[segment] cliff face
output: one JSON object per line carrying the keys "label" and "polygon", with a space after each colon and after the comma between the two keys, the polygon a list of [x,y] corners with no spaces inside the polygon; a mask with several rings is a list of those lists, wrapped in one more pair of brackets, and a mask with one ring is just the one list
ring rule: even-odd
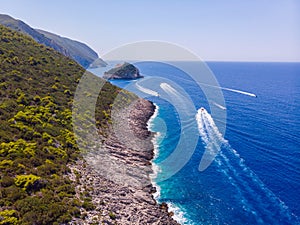
{"label": "cliff face", "polygon": [[0,24],[1,24],[9,28],[27,35],[31,37],[39,43],[52,48],[57,51],[66,56],[73,59],[85,68],[90,67],[88,66],[96,60],[98,61],[95,67],[108,65],[101,59],[97,60],[98,59],[99,58],[97,53],[85,44],[83,43],[59,36],[42,30],[34,29],[22,21],[21,20],[17,20],[7,15],[0,14]]}
{"label": "cliff face", "polygon": [[144,77],[142,75],[141,77],[139,70],[133,65],[129,63],[125,62],[126,63],[116,65],[116,67],[104,73],[103,78],[106,79],[110,80],[117,79],[128,79],[126,80],[132,79],[136,79]]}

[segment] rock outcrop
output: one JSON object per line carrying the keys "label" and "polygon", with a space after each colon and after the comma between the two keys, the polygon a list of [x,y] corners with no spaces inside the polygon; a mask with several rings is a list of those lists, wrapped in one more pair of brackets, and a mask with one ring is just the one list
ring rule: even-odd
{"label": "rock outcrop", "polygon": [[103,78],[109,80],[118,79],[122,79],[126,80],[142,78],[144,76],[141,76],[139,70],[133,65],[129,63],[125,62],[121,64],[117,64],[115,67],[104,73]]}
{"label": "rock outcrop", "polygon": [[[166,203],[158,204],[152,195],[156,190],[152,185],[149,176],[152,172],[151,163],[154,154],[151,139],[153,134],[147,130],[147,122],[153,113],[155,108],[153,104],[143,99],[138,99],[134,104],[131,110],[125,109],[116,115],[116,123],[120,123],[119,126],[121,130],[115,129],[106,140],[104,146],[108,151],[107,157],[111,157],[111,165],[105,168],[101,166],[103,161],[95,155],[90,158],[85,158],[86,161],[80,161],[70,167],[73,172],[70,176],[74,181],[76,176],[73,171],[79,171],[80,175],[79,184],[76,189],[78,194],[83,191],[87,191],[91,197],[96,209],[91,211],[87,211],[85,219],[75,219],[72,224],[88,224],[92,222],[96,222],[100,224],[145,225],[149,224],[164,225],[179,225],[172,217],[173,213],[168,211]],[[122,177],[118,180],[102,174],[103,171],[109,173],[115,163],[117,166],[128,165]],[[130,180],[131,178],[135,179],[135,183],[125,182]],[[140,139],[140,141],[131,141],[135,138]],[[134,137],[128,134],[134,134]],[[115,170],[114,173],[119,173]],[[130,175],[130,178],[125,177]]]}

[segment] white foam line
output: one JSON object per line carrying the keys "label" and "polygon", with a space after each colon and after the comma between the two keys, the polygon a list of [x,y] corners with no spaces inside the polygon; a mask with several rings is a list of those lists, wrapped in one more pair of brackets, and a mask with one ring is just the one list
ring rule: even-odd
{"label": "white foam line", "polygon": [[155,107],[155,110],[153,114],[150,118],[147,123],[147,129],[150,130],[151,130],[154,119],[158,116],[159,110],[159,106],[154,103],[153,103]]}
{"label": "white foam line", "polygon": [[229,91],[238,93],[246,95],[253,97],[258,97],[256,95],[252,93],[239,90],[234,89],[226,88],[221,87],[221,89]]}
{"label": "white foam line", "polygon": [[[220,146],[221,143],[226,149],[226,153],[231,153],[236,161],[231,161],[225,154],[225,152],[220,151],[216,161],[220,167],[223,165],[226,168],[220,168],[223,173],[227,176],[231,183],[237,190],[244,205],[244,209],[251,212],[255,217],[258,222],[262,222],[262,218],[256,214],[265,210],[270,213],[264,216],[268,217],[268,220],[272,221],[276,218],[273,218],[274,213],[280,213],[283,219],[293,220],[293,216],[297,221],[297,217],[289,211],[288,207],[270,190],[269,190],[259,178],[251,169],[247,167],[240,155],[230,145],[219,132],[211,116],[203,107],[198,110],[197,118],[199,133],[206,148],[213,148],[213,146]],[[270,211],[265,205],[270,203],[274,206],[277,206],[277,212]],[[249,204],[249,197],[253,203],[254,202],[259,204]],[[238,168],[232,164],[237,163]]]}
{"label": "white foam line", "polygon": [[223,87],[211,85],[203,83],[199,83],[205,86],[216,88],[218,88],[224,90],[233,92],[242,94],[247,95],[252,97],[256,97],[258,96],[253,93],[248,92],[240,90],[234,89]]}
{"label": "white foam line", "polygon": [[207,132],[206,138],[210,139],[208,140],[211,141],[216,140],[221,143],[228,143],[228,141],[224,139],[222,135],[219,131],[217,127],[214,122],[213,118],[211,116],[204,108],[200,108],[197,113],[196,118],[198,123],[198,127],[200,130],[202,135],[204,131]]}
{"label": "white foam line", "polygon": [[173,94],[177,96],[180,96],[179,92],[178,92],[170,85],[166,83],[161,83],[160,86],[162,89],[169,93]]}
{"label": "white foam line", "polygon": [[170,212],[172,212],[175,214],[171,217],[175,220],[180,224],[183,225],[193,225],[193,223],[190,223],[185,216],[185,212],[179,207],[175,204],[171,202],[167,202],[168,207]]}
{"label": "white foam line", "polygon": [[196,118],[198,124],[198,128],[200,135],[201,138],[205,145],[205,151],[200,162],[199,166],[199,170],[202,171],[206,169],[214,160],[220,150],[222,144],[227,142],[222,136],[215,124],[211,116],[207,112],[204,108],[200,108],[197,113]]}
{"label": "white foam line", "polygon": [[219,108],[223,110],[227,110],[225,109],[227,108],[217,103],[212,101],[213,104]]}
{"label": "white foam line", "polygon": [[[234,186],[239,194],[238,198],[240,198],[242,203],[243,203],[243,209],[251,213],[259,224],[263,223],[263,222],[262,218],[258,215],[257,214],[257,207],[259,207],[256,202],[257,202],[257,198],[259,198],[257,194],[253,192],[253,189],[249,187],[249,183],[244,181],[240,176],[242,175],[237,172],[237,171],[230,163],[229,159],[221,152],[220,151],[220,155],[223,160],[223,164],[220,158],[217,160],[219,165],[221,166],[225,164],[226,166],[227,167],[223,168],[219,170],[224,173],[225,177],[226,175],[230,181],[230,184]],[[252,200],[250,201],[248,200],[250,196],[251,195]],[[254,204],[253,199],[255,199],[255,203]],[[261,201],[259,201],[259,204],[261,204]],[[246,189],[246,194],[245,192]]]}
{"label": "white foam line", "polygon": [[[158,157],[159,151],[159,149],[158,140],[161,135],[161,133],[160,132],[156,132],[152,140],[152,142],[154,146],[154,157],[152,160],[152,169],[153,173],[151,174],[150,175],[151,182],[154,188],[155,187],[156,188],[156,192],[152,194],[154,199],[157,201],[159,201],[161,194],[161,189],[159,185],[155,182],[155,179],[161,171],[161,168],[153,161]],[[173,218],[175,220],[179,223],[183,225],[193,225],[185,218],[184,211],[182,210],[172,202],[167,202],[169,210],[169,211],[174,213]],[[155,104],[154,104],[156,108],[154,113],[147,123],[148,128],[151,132],[151,127],[153,126],[153,122],[158,115],[159,113],[159,106]]]}
{"label": "white foam line", "polygon": [[138,84],[138,82],[135,83],[135,84],[138,89],[143,92],[150,95],[158,97],[159,95],[159,93],[150,89],[143,87]]}
{"label": "white foam line", "polygon": [[[288,220],[292,220],[292,215],[289,211],[287,206],[270,190],[269,190],[253,171],[247,167],[244,163],[244,161],[234,149],[233,150],[230,145],[229,149],[233,155],[237,158],[240,169],[243,172],[238,172],[236,168],[232,165],[229,159],[222,152],[220,155],[223,159],[225,164],[228,169],[233,175],[234,180],[236,180],[237,188],[242,191],[242,189],[244,194],[241,193],[242,197],[247,196],[247,198],[252,198],[251,202],[256,202],[250,205],[248,200],[247,202],[249,209],[253,208],[255,209],[250,211],[255,215],[259,222],[263,220],[258,216],[256,212],[262,212],[263,209],[269,213],[263,215],[268,218],[268,221],[273,221],[273,216],[278,215],[278,214],[284,218],[288,217]],[[278,206],[279,211],[271,210],[267,207],[264,206],[270,204],[270,202],[274,206]],[[268,201],[265,201],[264,198],[268,198]],[[245,178],[251,180],[249,181],[245,180]],[[259,190],[259,192],[256,191]]]}
{"label": "white foam line", "polygon": [[[231,185],[235,187],[238,194],[239,195],[237,195],[240,200],[240,201],[244,203],[242,208],[248,212],[252,213],[255,217],[257,221],[261,221],[257,214],[254,210],[253,205],[250,204],[248,200],[247,200],[242,192],[242,189],[239,187],[238,182],[235,178],[231,175],[230,174],[231,171],[228,169],[219,169],[219,171],[223,173],[228,179],[229,180]],[[216,162],[217,162],[219,166],[222,166],[222,162],[219,158],[216,158]]]}
{"label": "white foam line", "polygon": [[[242,184],[248,192],[246,192],[252,194],[252,197],[262,204],[263,205],[268,204],[260,197],[265,197],[263,196],[258,196],[256,192],[255,193],[255,189],[258,189],[264,193],[271,203],[278,206],[280,215],[286,217],[290,220],[292,220],[292,215],[294,214],[291,214],[288,208],[283,201],[276,196],[271,190],[267,188],[263,182],[260,179],[251,169],[247,167],[243,160],[237,152],[237,151],[231,148],[231,146],[230,145],[230,149],[233,154],[237,157],[239,161],[238,160],[239,165],[243,171],[245,176],[252,181],[251,183],[255,185],[255,186],[251,188],[249,184],[247,182],[243,183]],[[273,210],[269,213],[275,215]]]}
{"label": "white foam line", "polygon": [[195,124],[194,115],[195,117],[195,109],[193,104],[191,100],[185,94],[178,91],[168,83],[160,83],[160,86],[162,90],[164,90],[165,93],[171,97],[171,102],[176,109],[177,109],[179,114],[178,116],[180,117],[179,119],[181,123],[181,127],[183,130],[183,134],[187,128],[192,125],[194,126]]}
{"label": "white foam line", "polygon": [[[159,149],[158,140],[161,135],[161,133],[157,131],[152,139],[152,141],[154,148],[154,158],[151,160],[152,164],[152,169],[153,173],[149,175],[152,185],[156,188],[156,192],[152,194],[154,198],[157,202],[159,200],[161,192],[161,189],[159,185],[157,184],[156,184],[155,180],[158,175],[159,172],[161,172],[161,168],[155,163],[154,164],[154,160],[158,157],[159,153]],[[158,115],[159,113],[159,106],[155,104],[155,109],[154,113],[148,121],[147,125],[148,129],[148,130],[152,131],[151,129],[153,125],[153,122]]]}

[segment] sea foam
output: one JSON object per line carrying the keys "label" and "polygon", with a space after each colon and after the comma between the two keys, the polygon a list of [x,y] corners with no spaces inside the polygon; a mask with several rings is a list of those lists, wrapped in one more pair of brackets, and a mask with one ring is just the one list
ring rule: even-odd
{"label": "sea foam", "polygon": [[[152,142],[154,147],[154,157],[152,160],[152,169],[153,173],[149,175],[153,186],[156,188],[156,192],[152,194],[154,198],[158,203],[160,201],[161,193],[161,188],[155,181],[155,179],[161,171],[161,168],[154,162],[157,157],[158,157],[159,153],[159,141],[162,137],[162,133],[160,132],[155,132]],[[165,203],[167,203],[169,211],[174,213],[173,218],[175,220],[179,223],[183,225],[194,225],[186,219],[184,211],[178,206],[170,201],[169,201]],[[153,132],[154,122],[154,121],[157,117],[159,113],[159,106],[155,104],[155,111],[151,118],[149,120],[147,124],[149,130]]]}

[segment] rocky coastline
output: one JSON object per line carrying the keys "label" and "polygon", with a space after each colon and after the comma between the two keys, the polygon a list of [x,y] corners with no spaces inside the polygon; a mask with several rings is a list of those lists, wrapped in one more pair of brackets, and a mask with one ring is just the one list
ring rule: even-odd
{"label": "rocky coastline", "polygon": [[117,112],[114,116],[116,127],[110,127],[110,135],[106,138],[103,147],[107,154],[107,162],[103,163],[103,158],[96,155],[86,157],[75,164],[70,165],[71,172],[69,175],[70,179],[77,183],[76,190],[78,197],[84,193],[91,199],[95,208],[91,210],[81,209],[83,217],[72,220],[72,224],[113,224],[136,225],[140,224],[173,225],[179,225],[172,217],[173,213],[168,211],[168,207],[166,203],[158,204],[154,199],[152,194],[156,191],[152,184],[149,176],[152,172],[152,168],[151,161],[154,155],[154,147],[152,141],[153,134],[147,129],[147,122],[153,114],[155,110],[153,103],[143,99],[137,99],[129,108],[125,108]]}

